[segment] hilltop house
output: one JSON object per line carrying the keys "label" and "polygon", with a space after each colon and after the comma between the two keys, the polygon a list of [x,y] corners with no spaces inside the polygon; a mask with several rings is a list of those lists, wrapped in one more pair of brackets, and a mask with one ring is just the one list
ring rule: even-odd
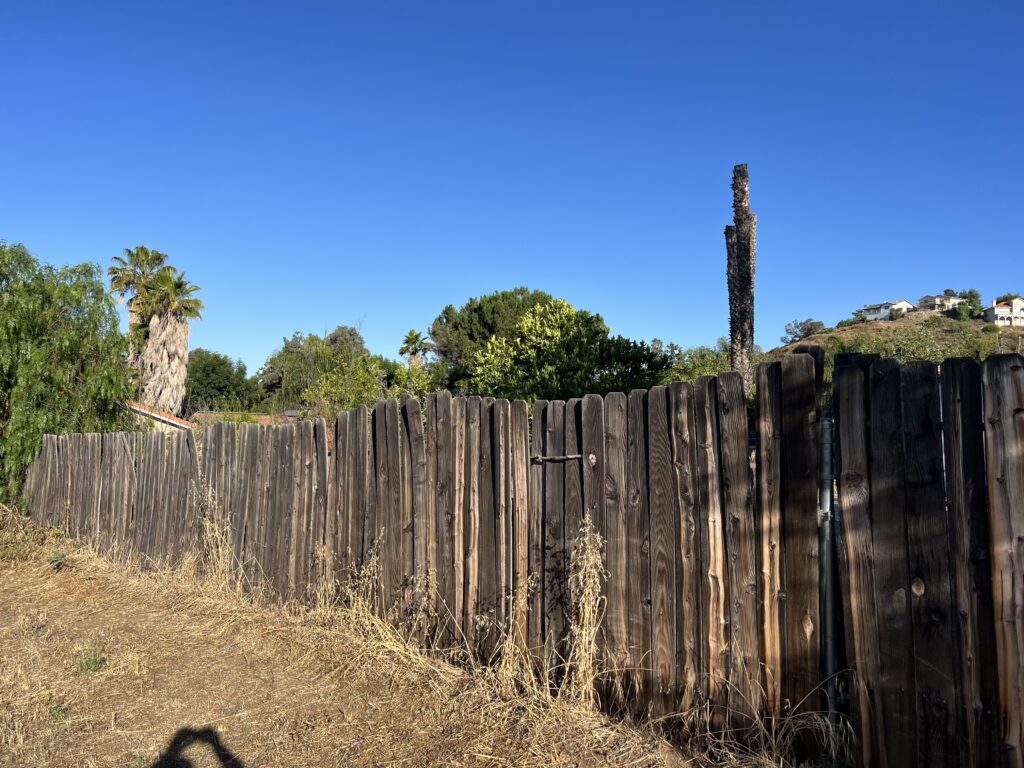
{"label": "hilltop house", "polygon": [[1001,302],[993,302],[993,306],[984,310],[983,314],[985,321],[1001,326],[1024,326],[1024,299],[1017,296],[1010,300]]}
{"label": "hilltop house", "polygon": [[921,297],[917,305],[917,309],[921,311],[927,311],[946,312],[954,308],[967,300],[957,296],[937,295],[932,296],[930,295]]}
{"label": "hilltop house", "polygon": [[863,315],[864,319],[869,321],[884,320],[890,319],[891,315],[894,310],[900,310],[903,312],[908,312],[916,309],[915,305],[906,300],[901,299],[896,301],[888,301],[873,305],[867,305],[858,312]]}

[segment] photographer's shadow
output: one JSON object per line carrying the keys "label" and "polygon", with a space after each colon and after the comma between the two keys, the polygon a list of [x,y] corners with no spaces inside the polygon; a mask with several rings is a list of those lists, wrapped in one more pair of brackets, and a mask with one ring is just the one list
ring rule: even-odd
{"label": "photographer's shadow", "polygon": [[181,753],[197,743],[204,743],[210,747],[222,768],[246,768],[241,760],[228,749],[222,742],[218,734],[213,728],[208,727],[203,729],[183,728],[177,731],[165,750],[156,761],[148,768],[195,768],[195,764]]}

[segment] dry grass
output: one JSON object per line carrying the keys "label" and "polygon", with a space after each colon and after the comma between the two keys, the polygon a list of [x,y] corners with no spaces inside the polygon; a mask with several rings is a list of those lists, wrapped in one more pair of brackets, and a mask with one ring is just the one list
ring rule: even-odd
{"label": "dry grass", "polygon": [[[513,636],[504,638],[495,665],[474,664],[469,655],[420,650],[405,632],[374,612],[372,564],[343,595],[323,586],[307,606],[281,610],[237,579],[226,532],[208,524],[204,549],[172,570],[148,571],[26,527],[16,515],[7,512],[0,523],[0,715],[0,765],[130,767],[151,766],[180,728],[206,729],[180,734],[184,753],[196,768],[219,765],[208,742],[233,751],[247,768],[290,766],[575,766],[786,765],[779,752],[753,751],[710,733],[696,712],[691,715],[690,743],[682,752],[659,737],[652,726],[637,727],[611,721],[594,710],[592,698],[597,623],[600,618],[600,544],[593,539],[581,549],[581,565],[574,570],[574,589],[580,597],[564,695],[556,696],[534,676],[531,661]],[[52,565],[55,552],[61,552],[60,567]]]}

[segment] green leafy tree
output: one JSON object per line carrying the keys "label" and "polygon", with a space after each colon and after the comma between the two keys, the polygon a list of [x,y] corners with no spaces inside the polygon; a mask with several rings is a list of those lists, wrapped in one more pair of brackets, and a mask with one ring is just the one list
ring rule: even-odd
{"label": "green leafy tree", "polygon": [[824,332],[826,328],[825,324],[820,321],[812,319],[795,320],[787,324],[785,328],[785,335],[781,337],[782,344],[791,344],[803,340],[810,336]]}
{"label": "green leafy tree", "polygon": [[105,431],[125,427],[129,421],[122,404],[130,393],[126,338],[119,332],[116,308],[97,265],[85,264],[57,268],[39,263],[22,245],[9,245],[0,241],[0,495],[14,501],[20,491],[26,468],[41,445],[42,434]]}
{"label": "green leafy tree", "polygon": [[[713,347],[704,345],[687,348],[681,348],[671,343],[666,349],[669,360],[669,368],[660,376],[660,383],[665,384],[677,381],[693,381],[702,376],[716,376],[731,369],[729,340],[721,336]],[[764,354],[760,346],[754,345],[754,366],[763,360]]]}
{"label": "green leafy tree", "polygon": [[226,355],[199,348],[189,352],[183,414],[187,417],[199,410],[223,410],[246,411],[256,407],[262,398],[262,390],[257,380],[248,376],[245,364],[241,360],[233,361]]}
{"label": "green leafy tree", "polygon": [[409,368],[422,368],[424,364],[426,354],[433,349],[433,345],[428,338],[424,336],[421,332],[411,329],[405,337],[402,345],[399,350],[399,354],[407,356]]}
{"label": "green leafy tree", "polygon": [[1008,302],[1013,301],[1011,300],[1022,298],[1022,295],[1019,293],[1006,293],[997,297],[995,300],[997,303]]}
{"label": "green leafy tree", "polygon": [[258,374],[268,404],[279,410],[302,408],[304,404],[304,393],[319,382],[322,377],[341,365],[352,367],[360,359],[368,354],[362,337],[358,330],[351,326],[340,326],[323,338],[314,333],[306,335],[298,332],[283,340],[281,348],[270,355]]}
{"label": "green leafy tree", "polygon": [[645,344],[611,336],[602,318],[584,310],[577,310],[564,300],[553,300],[535,306],[524,314],[507,336],[493,336],[485,347],[476,354],[471,383],[472,391],[477,394],[533,401],[539,399],[564,399],[589,393],[603,394],[614,391],[654,385],[668,367],[668,356]]}
{"label": "green leafy tree", "polygon": [[466,392],[470,386],[477,353],[486,348],[493,337],[506,338],[514,333],[522,316],[536,306],[552,301],[552,296],[542,291],[532,291],[524,286],[471,299],[458,309],[449,304],[432,323],[429,334],[434,344],[434,350],[440,367],[439,378],[442,386],[458,393]]}
{"label": "green leafy tree", "polygon": [[[974,289],[967,289],[958,294],[959,298],[966,300],[956,307],[953,311],[960,311],[954,316],[963,319],[974,319],[981,318],[983,314],[983,309],[980,291]],[[966,307],[966,310],[960,310],[961,307]],[[963,316],[966,311],[966,317]]]}

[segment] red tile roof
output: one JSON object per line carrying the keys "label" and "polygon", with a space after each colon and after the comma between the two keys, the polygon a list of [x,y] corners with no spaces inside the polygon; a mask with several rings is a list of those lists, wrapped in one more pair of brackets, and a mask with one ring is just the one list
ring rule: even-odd
{"label": "red tile roof", "polygon": [[182,419],[170,413],[156,409],[139,402],[131,400],[125,400],[125,406],[134,412],[183,429],[193,429],[195,426],[192,422]]}

